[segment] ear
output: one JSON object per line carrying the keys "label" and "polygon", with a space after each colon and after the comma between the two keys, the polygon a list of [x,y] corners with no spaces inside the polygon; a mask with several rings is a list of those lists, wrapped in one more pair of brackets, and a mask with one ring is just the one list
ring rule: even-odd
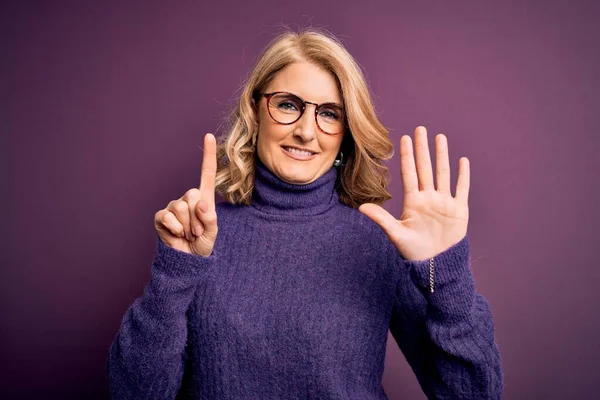
{"label": "ear", "polygon": [[251,101],[252,105],[252,108],[254,112],[256,123],[259,124],[260,122],[260,116],[259,104],[257,104],[255,99],[253,97]]}

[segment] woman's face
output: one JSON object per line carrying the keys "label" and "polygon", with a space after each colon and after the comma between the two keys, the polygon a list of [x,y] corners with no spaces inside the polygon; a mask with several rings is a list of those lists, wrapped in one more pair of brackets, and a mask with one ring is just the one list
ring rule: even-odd
{"label": "woman's face", "polygon": [[[267,109],[267,99],[263,96],[260,100],[257,114],[258,128],[257,149],[260,160],[277,176],[284,181],[294,184],[305,184],[313,182],[330,169],[339,151],[344,135],[343,131],[336,135],[329,135],[320,130],[315,119],[315,105],[307,103],[305,111],[299,120],[292,124],[286,125],[278,123],[271,118]],[[266,88],[265,93],[280,91],[293,93],[306,101],[319,104],[332,102],[341,104],[342,100],[333,74],[314,64],[303,62],[289,65],[277,73]],[[307,150],[314,153],[310,156],[289,152],[288,147],[294,147]]]}

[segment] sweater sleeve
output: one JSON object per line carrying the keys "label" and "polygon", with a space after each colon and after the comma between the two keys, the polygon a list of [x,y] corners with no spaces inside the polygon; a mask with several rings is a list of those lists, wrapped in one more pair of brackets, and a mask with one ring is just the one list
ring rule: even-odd
{"label": "sweater sleeve", "polygon": [[172,248],[157,239],[157,251],[152,264],[150,281],[146,286],[142,296],[136,299],[124,315],[121,326],[110,348],[107,364],[107,372],[112,399],[174,399],[180,387],[186,361],[187,322],[186,314],[195,293],[197,282],[215,262],[217,257],[214,251],[208,258],[186,253]]}
{"label": "sweater sleeve", "polygon": [[396,267],[405,269],[400,271],[395,302],[389,329],[416,375],[420,385],[428,399],[501,399],[503,387],[503,374],[498,346],[495,341],[495,332],[490,305],[483,295],[476,292],[470,265],[470,248],[467,235],[460,242],[434,257],[434,292],[430,293],[429,260],[412,261],[404,259],[392,244]]}

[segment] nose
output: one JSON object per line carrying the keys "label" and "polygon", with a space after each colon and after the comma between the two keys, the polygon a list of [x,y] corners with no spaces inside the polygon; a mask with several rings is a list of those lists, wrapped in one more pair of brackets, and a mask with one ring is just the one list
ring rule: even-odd
{"label": "nose", "polygon": [[294,132],[293,130],[293,135],[306,142],[313,140],[316,136],[318,128],[316,124],[314,108],[317,106],[311,104],[307,104],[306,108],[301,118],[296,122]]}

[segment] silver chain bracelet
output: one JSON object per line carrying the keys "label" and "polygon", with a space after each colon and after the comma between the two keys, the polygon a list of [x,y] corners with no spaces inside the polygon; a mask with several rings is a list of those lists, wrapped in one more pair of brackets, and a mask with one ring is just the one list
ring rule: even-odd
{"label": "silver chain bracelet", "polygon": [[433,256],[430,260],[429,269],[429,273],[430,289],[430,293],[434,293],[434,260]]}

